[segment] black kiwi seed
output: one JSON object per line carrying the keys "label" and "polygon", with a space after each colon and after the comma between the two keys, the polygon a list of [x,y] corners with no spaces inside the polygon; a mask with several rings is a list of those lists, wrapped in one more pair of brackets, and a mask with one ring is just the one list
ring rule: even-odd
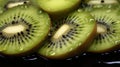
{"label": "black kiwi seed", "polygon": [[104,0],[101,0],[101,3],[104,3]]}
{"label": "black kiwi seed", "polygon": [[49,40],[45,42],[42,47],[41,46],[38,52],[38,53],[44,57],[51,59],[63,59],[68,58],[77,54],[79,54],[83,52],[89,45],[90,44],[83,44],[85,43],[89,43],[90,41],[90,40],[88,41],[87,39],[91,38],[91,41],[94,36],[96,32],[95,28],[96,26],[96,24],[92,16],[88,13],[81,11],[83,10],[78,11],[80,10],[76,11],[72,13],[65,18],[60,20],[61,21],[57,20],[59,21],[53,23],[53,25],[52,34],[51,34],[49,39],[47,39]]}
{"label": "black kiwi seed", "polygon": [[29,5],[20,5],[22,6],[18,6],[10,9],[6,11],[0,15],[1,19],[0,17],[0,53],[7,55],[22,55],[26,54],[30,52],[35,52],[33,51],[31,50],[36,50],[41,45],[40,43],[44,40],[48,33],[50,29],[50,19],[47,13],[43,12],[39,13],[39,11],[42,11],[37,8],[33,6]]}

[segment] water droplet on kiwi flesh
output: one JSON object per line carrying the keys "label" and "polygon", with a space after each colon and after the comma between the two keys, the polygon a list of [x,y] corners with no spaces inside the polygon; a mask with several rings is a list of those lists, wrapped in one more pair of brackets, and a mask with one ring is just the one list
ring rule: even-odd
{"label": "water droplet on kiwi flesh", "polygon": [[40,10],[39,12],[41,15],[42,11],[42,10]]}

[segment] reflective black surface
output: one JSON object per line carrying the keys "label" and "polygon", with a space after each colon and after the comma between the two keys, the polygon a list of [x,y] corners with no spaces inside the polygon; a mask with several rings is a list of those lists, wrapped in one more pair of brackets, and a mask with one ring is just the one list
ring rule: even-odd
{"label": "reflective black surface", "polygon": [[0,56],[0,67],[10,66],[12,67],[25,66],[40,67],[61,67],[65,66],[80,67],[96,67],[100,66],[109,67],[113,66],[114,67],[120,67],[120,50],[116,50],[118,51],[115,51],[107,53],[99,54],[83,53],[83,54],[79,56],[75,56],[75,57],[64,60],[49,60],[41,57],[36,54],[32,54],[28,56],[22,57],[16,57],[18,58],[14,57],[15,58],[11,57],[8,57]]}

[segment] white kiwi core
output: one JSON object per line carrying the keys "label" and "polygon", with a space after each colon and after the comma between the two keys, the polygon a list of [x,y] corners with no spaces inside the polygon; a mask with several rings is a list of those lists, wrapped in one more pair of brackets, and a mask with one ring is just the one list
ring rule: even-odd
{"label": "white kiwi core", "polygon": [[15,34],[25,30],[25,27],[24,26],[20,24],[21,25],[16,25],[12,26],[14,25],[10,26],[9,26],[3,29],[2,32],[4,33],[11,34]]}
{"label": "white kiwi core", "polygon": [[98,34],[105,33],[107,32],[107,28],[103,25],[99,24],[97,24],[97,32]]}
{"label": "white kiwi core", "polygon": [[[19,5],[23,5],[24,4],[24,0],[23,2],[18,2],[8,3],[7,8],[12,8]],[[27,3],[30,1],[25,1]]]}
{"label": "white kiwi core", "polygon": [[68,32],[70,28],[70,26],[66,24],[62,25],[54,35],[52,38],[54,39],[58,39],[59,38],[64,34]]}

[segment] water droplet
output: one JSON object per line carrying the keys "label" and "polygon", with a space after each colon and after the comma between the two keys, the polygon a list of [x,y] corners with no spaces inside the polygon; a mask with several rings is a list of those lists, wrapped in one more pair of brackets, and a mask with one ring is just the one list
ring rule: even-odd
{"label": "water droplet", "polygon": [[76,11],[80,12],[83,10],[79,9]]}
{"label": "water droplet", "polygon": [[110,53],[106,52],[105,55],[108,55]]}
{"label": "water droplet", "polygon": [[26,4],[25,6],[21,6],[21,8],[28,8],[28,6]]}
{"label": "water droplet", "polygon": [[22,47],[20,47],[20,51],[24,50],[24,48]]}
{"label": "water droplet", "polygon": [[0,13],[3,13],[3,10],[0,10]]}
{"label": "water droplet", "polygon": [[55,52],[54,52],[49,55],[53,55],[52,56],[56,54]]}
{"label": "water droplet", "polygon": [[110,10],[105,11],[108,13],[112,11]]}
{"label": "water droplet", "polygon": [[99,61],[97,62],[100,64],[103,62]]}
{"label": "water droplet", "polygon": [[39,12],[41,15],[42,11],[42,10],[40,10]]}
{"label": "water droplet", "polygon": [[80,56],[75,56],[76,59],[80,58],[78,57]]}
{"label": "water droplet", "polygon": [[86,36],[89,36],[90,34],[91,33],[87,33]]}
{"label": "water droplet", "polygon": [[113,5],[109,5],[108,8],[111,8],[112,6]]}
{"label": "water droplet", "polygon": [[74,48],[70,48],[69,51],[72,51],[73,49]]}
{"label": "water droplet", "polygon": [[118,50],[119,51],[120,53],[120,50]]}
{"label": "water droplet", "polygon": [[50,49],[52,50],[47,50],[46,55],[51,55],[52,56],[56,54],[54,50]]}
{"label": "water droplet", "polygon": [[95,20],[94,19],[90,19],[89,22],[94,22]]}
{"label": "water droplet", "polygon": [[115,41],[115,44],[119,44],[120,41]]}
{"label": "water droplet", "polygon": [[83,53],[83,56],[88,55],[85,53]]}
{"label": "water droplet", "polygon": [[28,6],[23,7],[26,8],[28,8]]}
{"label": "water droplet", "polygon": [[71,58],[67,58],[69,59],[65,59],[69,61],[73,59]]}
{"label": "water droplet", "polygon": [[51,11],[53,9],[49,8],[48,7],[48,11]]}
{"label": "water droplet", "polygon": [[106,64],[120,64],[120,61],[111,61],[109,62],[103,62]]}
{"label": "water droplet", "polygon": [[34,55],[29,55],[21,58],[25,59],[23,60],[30,61],[28,60],[33,61],[39,59]]}
{"label": "water droplet", "polygon": [[77,45],[79,46],[83,43],[81,42]]}
{"label": "water droplet", "polygon": [[117,53],[117,51],[114,51],[114,53]]}

